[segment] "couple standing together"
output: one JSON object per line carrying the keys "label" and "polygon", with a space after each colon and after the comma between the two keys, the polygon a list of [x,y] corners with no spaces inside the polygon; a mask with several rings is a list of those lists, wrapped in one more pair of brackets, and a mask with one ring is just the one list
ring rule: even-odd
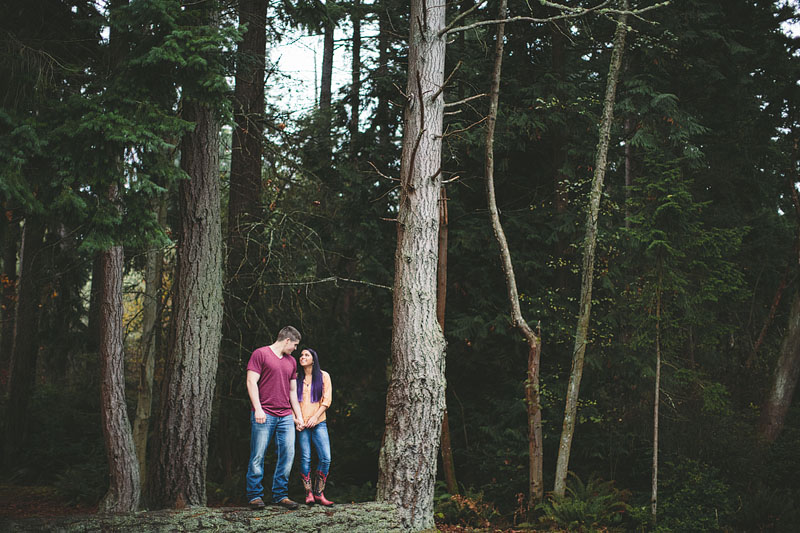
{"label": "couple standing together", "polygon": [[[296,509],[299,505],[288,497],[288,481],[295,453],[295,437],[299,441],[301,457],[301,476],[304,488],[306,504],[318,503],[325,506],[334,505],[323,495],[330,465],[330,446],[325,413],[332,400],[331,380],[329,374],[321,370],[316,352],[309,348],[302,350],[298,366],[292,354],[301,340],[300,332],[292,326],[286,326],[279,333],[275,342],[253,352],[247,366],[246,386],[251,405],[251,447],[247,478],[247,494],[250,507],[254,509],[264,508],[263,491],[264,456],[270,441],[275,438],[277,450],[277,462],[273,476],[272,502],[289,509]],[[319,462],[315,478],[311,479],[311,440],[316,448]]]}

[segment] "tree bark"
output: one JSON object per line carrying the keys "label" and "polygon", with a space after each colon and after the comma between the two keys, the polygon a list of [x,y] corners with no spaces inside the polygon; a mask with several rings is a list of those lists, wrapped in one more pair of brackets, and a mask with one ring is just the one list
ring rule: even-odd
{"label": "tree bark", "polygon": [[222,323],[222,249],[220,215],[219,161],[219,123],[214,110],[206,105],[189,99],[187,94],[183,104],[183,118],[195,124],[195,129],[184,136],[181,145],[181,166],[190,178],[180,182],[180,223],[170,336],[154,450],[148,481],[149,502],[154,506],[179,508],[189,505],[204,505],[206,501],[206,471],[209,433]]}
{"label": "tree bark", "polygon": [[[443,332],[446,306],[447,284],[448,230],[448,218],[446,188],[442,186],[439,209],[438,253],[437,274],[437,320]],[[446,406],[443,416],[440,447],[442,460],[442,467],[447,487],[448,493],[452,495],[459,494],[459,490],[455,472],[450,435],[448,412]]]}
{"label": "tree bark", "polygon": [[[599,211],[612,123],[617,83],[621,66],[627,30],[627,14],[619,14],[614,40],[602,116],[596,153],[595,168],[587,215],[586,230],[583,248],[584,252],[582,270],[581,294],[572,365],[567,393],[565,410],[556,468],[554,491],[555,496],[563,497],[565,493],[570,451],[575,425],[580,383],[583,369],[591,307],[593,273]],[[623,1],[623,10],[628,11],[628,0]]]}
{"label": "tree bark", "polygon": [[378,128],[378,145],[383,158],[390,144],[389,107],[389,98],[387,87],[389,80],[388,68],[389,52],[389,34],[391,26],[388,11],[385,2],[381,2],[378,15],[379,30],[378,41],[378,65],[376,71],[376,83],[378,87],[378,100],[375,113],[375,122]]}
{"label": "tree bark", "polygon": [[[249,235],[261,218],[261,207],[263,192],[262,176],[263,134],[265,115],[266,26],[268,2],[260,0],[242,0],[239,4],[239,25],[247,23],[247,29],[237,50],[236,81],[234,96],[234,117],[236,124],[234,132],[231,162],[226,268],[225,279],[223,341],[217,378],[220,413],[230,413],[241,407],[237,399],[247,356],[257,344],[256,335],[259,329],[252,303],[257,290],[259,247]],[[220,416],[217,434],[217,454],[227,480],[233,475],[235,453],[229,436],[236,422],[227,416]]]}
{"label": "tree bark", "polygon": [[661,309],[661,276],[659,276],[659,285],[657,289],[656,316],[656,366],[654,392],[653,437],[652,478],[651,489],[651,514],[655,524],[657,515],[658,478],[659,420],[660,392],[661,364],[660,329]]}
{"label": "tree bark", "polygon": [[352,75],[350,97],[351,108],[350,131],[350,155],[351,159],[356,159],[359,147],[359,128],[361,76],[361,7],[360,0],[353,0],[353,5],[351,18],[353,27],[352,46]]}
{"label": "tree bark", "polygon": [[102,272],[100,262],[100,256],[96,254],[93,260],[92,273],[90,289],[88,317],[87,332],[86,340],[88,352],[96,352],[98,348],[100,323],[100,300]]}
{"label": "tree bark", "polygon": [[793,396],[800,374],[800,291],[796,291],[792,303],[787,331],[782,343],[779,356],[770,387],[765,399],[761,412],[758,432],[760,437],[767,443],[772,443],[777,439],[783,428],[786,414],[792,402]]}
{"label": "tree bark", "polygon": [[[106,453],[109,471],[109,488],[99,506],[103,512],[132,512],[138,509],[140,497],[140,487],[139,468],[126,406],[123,341],[124,337],[123,317],[122,285],[124,256],[122,246],[114,246],[100,254],[102,277],[100,300],[99,348],[101,375],[101,415]],[[114,201],[117,195],[116,185],[110,188],[109,197]]]}
{"label": "tree bark", "polygon": [[[158,320],[162,294],[163,261],[164,255],[161,248],[152,247],[146,251],[145,280],[145,290],[143,307],[142,342],[142,359],[140,367],[137,407],[133,427],[133,440],[136,451],[141,487],[146,485],[147,446],[152,409],[154,374],[160,325]],[[166,194],[152,201],[154,210],[158,213],[158,225],[164,228],[167,213]]]}
{"label": "tree bark", "polygon": [[2,294],[0,304],[0,319],[2,323],[2,329],[0,333],[0,396],[5,396],[8,383],[8,374],[13,348],[17,285],[17,254],[20,236],[20,228],[19,221],[14,210],[4,205],[2,215],[3,231],[2,239],[3,247],[2,255],[3,267],[0,276],[0,285],[2,285]]}
{"label": "tree bark", "polygon": [[[498,243],[501,255],[501,263],[505,278],[511,312],[512,324],[519,329],[528,343],[529,355],[527,367],[526,398],[528,414],[529,438],[529,507],[533,507],[543,497],[542,468],[542,436],[538,378],[540,347],[540,339],[523,318],[521,311],[517,286],[509,246],[499,216],[496,200],[494,181],[494,138],[499,102],[499,94],[504,46],[504,24],[497,24],[497,33],[495,47],[495,61],[491,80],[489,113],[487,120],[485,155],[485,173],[488,208],[495,237]],[[498,20],[506,19],[506,0],[500,0]]]}
{"label": "tree bark", "polygon": [[326,19],[324,25],[322,66],[320,84],[320,99],[319,104],[320,110],[324,113],[330,113],[332,101],[332,78],[334,51],[334,39],[335,25],[330,18],[330,13],[326,11]]}
{"label": "tree bark", "polygon": [[409,97],[404,116],[404,134],[400,176],[400,201],[398,210],[393,299],[392,372],[387,394],[386,425],[379,460],[377,499],[399,505],[402,525],[413,530],[433,528],[433,496],[442,420],[445,404],[445,339],[436,318],[436,279],[438,228],[438,201],[441,183],[441,141],[444,103],[441,90],[444,80],[445,40],[439,34],[444,29],[445,11],[441,5],[429,5],[430,0],[411,0],[407,93]]}
{"label": "tree bark", "polygon": [[20,271],[15,321],[14,341],[9,372],[9,395],[6,414],[5,435],[5,464],[8,468],[15,463],[19,450],[27,439],[29,415],[28,410],[29,400],[34,388],[40,337],[38,330],[42,295],[42,268],[45,226],[42,220],[32,216],[27,216],[24,223],[20,253]]}

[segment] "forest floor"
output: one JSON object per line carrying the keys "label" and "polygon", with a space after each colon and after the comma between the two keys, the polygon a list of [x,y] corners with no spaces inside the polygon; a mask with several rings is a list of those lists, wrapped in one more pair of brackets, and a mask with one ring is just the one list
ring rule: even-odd
{"label": "forest floor", "polygon": [[[204,507],[179,510],[145,511],[124,515],[97,514],[97,508],[73,505],[61,499],[52,487],[0,485],[0,531],[11,532],[57,531],[62,532],[107,532],[126,531],[159,532],[220,531],[230,532],[249,531],[292,532],[373,533],[403,531],[398,524],[394,508],[388,505],[372,502],[336,505],[331,508],[301,506],[297,511],[288,511],[276,506],[268,506],[262,511],[253,511],[245,507]],[[499,532],[504,530],[491,528],[478,530],[454,525],[436,524],[441,533]]]}

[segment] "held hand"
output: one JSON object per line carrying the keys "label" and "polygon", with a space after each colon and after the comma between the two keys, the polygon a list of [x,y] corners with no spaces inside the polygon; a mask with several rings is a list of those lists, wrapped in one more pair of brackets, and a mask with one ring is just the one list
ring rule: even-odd
{"label": "held hand", "polygon": [[297,431],[301,431],[306,428],[306,423],[301,419],[299,419],[295,417],[294,420],[295,425],[297,429]]}
{"label": "held hand", "polygon": [[262,424],[266,422],[266,416],[264,411],[260,408],[259,408],[255,410],[255,419],[256,423]]}

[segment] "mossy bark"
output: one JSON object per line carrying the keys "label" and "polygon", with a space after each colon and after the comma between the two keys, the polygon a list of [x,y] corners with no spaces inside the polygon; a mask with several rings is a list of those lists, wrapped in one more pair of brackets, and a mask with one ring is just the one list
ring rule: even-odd
{"label": "mossy bark", "polygon": [[385,433],[379,459],[378,500],[399,505],[402,524],[409,529],[420,530],[433,527],[433,494],[445,399],[444,355],[445,341],[436,316],[437,296],[437,271],[441,150],[444,103],[441,88],[444,81],[445,39],[440,33],[444,29],[445,9],[429,0],[412,0],[407,97],[400,179],[400,202],[398,211],[393,300],[392,373],[387,396]]}
{"label": "mossy bark", "polygon": [[242,508],[217,508],[195,507],[179,511],[171,510],[120,514],[94,515],[16,519],[0,518],[0,530],[8,532],[37,532],[42,531],[79,532],[132,531],[145,533],[156,532],[171,532],[224,531],[228,533],[262,531],[276,533],[314,532],[337,533],[369,533],[403,531],[396,507],[391,505],[369,502],[347,505],[338,504],[332,508],[324,508],[320,506],[308,507],[302,506],[298,511],[289,511],[276,506],[269,506],[260,512]]}
{"label": "mossy bark", "polygon": [[149,503],[154,506],[179,508],[192,505],[204,505],[206,501],[206,471],[208,451],[208,441],[222,327],[222,248],[220,210],[219,158],[219,124],[214,111],[205,104],[190,100],[183,103],[183,118],[196,124],[195,129],[184,137],[181,146],[181,166],[190,178],[180,183],[180,226],[169,346],[154,448],[148,480]]}

